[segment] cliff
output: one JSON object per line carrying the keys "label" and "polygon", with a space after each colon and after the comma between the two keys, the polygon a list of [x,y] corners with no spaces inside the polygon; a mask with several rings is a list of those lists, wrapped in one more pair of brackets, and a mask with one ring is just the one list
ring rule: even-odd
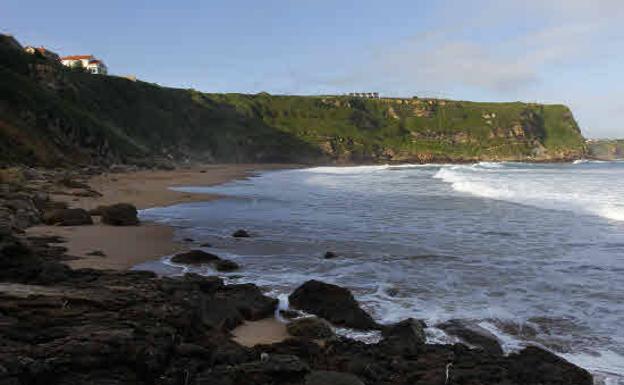
{"label": "cliff", "polygon": [[57,165],[83,163],[147,162],[159,159],[240,162],[356,163],[503,160],[559,161],[582,157],[585,150],[584,140],[570,110],[566,106],[517,103],[491,103],[409,98],[363,99],[344,96],[274,96],[264,93],[254,95],[202,93],[194,90],[167,88],[153,84],[111,76],[101,76],[72,71],[42,57],[26,54],[6,36],[0,36],[0,152],[0,162],[40,165]]}
{"label": "cliff", "polygon": [[603,160],[611,160],[624,159],[624,140],[620,139],[621,140],[593,140],[587,142],[587,156],[592,159]]}

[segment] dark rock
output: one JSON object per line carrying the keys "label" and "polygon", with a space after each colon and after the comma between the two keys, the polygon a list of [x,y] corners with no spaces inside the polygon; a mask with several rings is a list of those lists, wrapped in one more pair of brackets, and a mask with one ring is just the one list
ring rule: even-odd
{"label": "dark rock", "polygon": [[304,373],[309,371],[309,367],[297,357],[292,355],[270,354],[267,359],[242,364],[238,366],[239,372],[252,374],[257,372],[286,374],[289,373]]}
{"label": "dark rock", "polygon": [[49,236],[31,236],[27,237],[28,241],[29,241],[36,243],[51,244],[64,243],[68,241],[64,238],[60,236],[55,235],[51,235]]}
{"label": "dark rock", "polygon": [[190,242],[188,243],[194,242],[194,239],[190,238],[184,238],[183,241],[186,242]]}
{"label": "dark rock", "polygon": [[85,255],[92,256],[105,257],[106,255],[105,253],[100,250],[96,250],[89,252]]}
{"label": "dark rock", "polygon": [[323,354],[322,346],[312,339],[304,338],[288,338],[280,342],[267,345],[258,345],[253,348],[258,355],[267,354],[279,354],[294,355],[307,362],[313,362],[319,359]]}
{"label": "dark rock", "polygon": [[210,357],[210,351],[203,347],[195,344],[189,343],[180,343],[176,348],[176,353],[181,356],[186,357]]}
{"label": "dark rock", "polygon": [[94,224],[90,216],[85,209],[76,208],[74,209],[58,209],[46,212],[43,217],[44,223],[50,225],[73,226],[85,225],[89,225]]}
{"label": "dark rock", "polygon": [[101,216],[104,208],[108,207],[103,205],[98,205],[97,207],[88,211],[89,215],[94,216]]}
{"label": "dark rock", "polygon": [[212,247],[212,244],[210,243],[204,243],[200,244],[200,248],[201,247],[209,248]]}
{"label": "dark rock", "polygon": [[77,181],[68,176],[66,176],[62,178],[57,182],[61,185],[68,188],[83,189],[90,189],[89,185],[83,182]]}
{"label": "dark rock", "polygon": [[56,262],[50,261],[44,261],[40,266],[40,271],[38,276],[36,280],[39,283],[48,284],[60,282],[65,281],[69,277],[70,273],[70,268],[65,265]]}
{"label": "dark rock", "polygon": [[250,237],[250,235],[247,231],[243,229],[239,229],[232,234],[233,237],[238,238],[243,238]]}
{"label": "dark rock", "polygon": [[332,337],[334,333],[330,324],[325,320],[315,317],[307,317],[294,320],[287,325],[287,332],[291,335],[297,337],[303,337],[315,339],[323,339]]}
{"label": "dark rock", "polygon": [[334,252],[330,251],[327,251],[324,255],[324,259],[331,259],[339,257],[337,256],[339,255]]}
{"label": "dark rock", "polygon": [[79,191],[75,191],[70,194],[77,197],[99,197],[103,196],[102,194],[94,190],[81,190]]}
{"label": "dark rock", "polygon": [[173,296],[178,296],[177,293],[181,293],[181,295],[189,291],[201,291],[202,293],[213,294],[224,286],[223,280],[218,277],[210,276],[203,276],[193,273],[187,273],[180,279],[176,279],[165,277],[160,280],[160,289]]}
{"label": "dark rock", "polygon": [[225,297],[227,297],[231,302],[236,304],[237,308],[246,320],[259,320],[273,315],[277,306],[279,301],[274,298],[266,297],[257,286],[250,284],[238,284],[225,286],[222,291]]}
{"label": "dark rock", "polygon": [[288,355],[270,354],[267,359],[243,363],[235,366],[219,366],[200,374],[196,380],[195,384],[202,385],[244,385],[251,384],[258,385],[281,384],[294,384],[301,383],[305,374],[309,372],[309,367],[296,356]]}
{"label": "dark rock", "polygon": [[224,272],[228,272],[237,270],[241,267],[235,262],[230,260],[224,260],[222,259],[215,262],[215,268],[217,271]]}
{"label": "dark rock", "polygon": [[3,207],[0,207],[0,237],[2,236],[11,235],[13,228],[13,220],[12,216],[11,211]]}
{"label": "dark rock", "polygon": [[[336,336],[320,344],[309,338],[290,338],[278,343],[247,348],[232,341],[230,331],[245,320],[258,320],[274,314],[278,301],[263,295],[261,290],[253,284],[225,285],[222,279],[191,274],[180,277],[159,277],[151,271],[105,271],[90,269],[71,270],[59,261],[66,258],[61,248],[45,243],[56,239],[37,238],[19,239],[7,234],[0,242],[0,384],[30,384],[167,385],[207,384],[212,385],[341,385],[381,384],[552,385],[592,385],[592,378],[588,372],[547,351],[533,347],[506,356],[496,355],[464,345],[423,344],[422,322],[410,319],[381,328],[384,339],[375,345]],[[315,293],[362,312],[348,291],[321,283],[311,286],[307,282],[301,296],[325,311],[334,312]]]}
{"label": "dark rock", "polygon": [[314,371],[307,375],[305,379],[305,385],[365,385],[357,376],[349,373],[338,372],[332,371],[322,371]]}
{"label": "dark rock", "polygon": [[300,312],[295,310],[289,309],[285,309],[287,310],[280,310],[279,313],[281,316],[287,319],[293,319],[304,316],[302,315],[304,314]]}
{"label": "dark rock", "polygon": [[310,280],[305,283],[294,291],[289,297],[289,304],[295,308],[314,314],[323,318],[338,326],[344,326],[363,330],[380,329],[380,325],[375,322],[370,315],[361,308],[349,290],[335,285],[329,284],[314,280]]}
{"label": "dark rock", "polygon": [[118,226],[134,226],[139,224],[138,213],[136,207],[133,205],[125,203],[120,203],[109,206],[106,206],[101,209],[102,222],[109,225]]}
{"label": "dark rock", "polygon": [[448,334],[457,337],[464,342],[471,346],[473,346],[491,354],[498,355],[503,355],[503,350],[496,336],[484,329],[476,325],[471,324],[465,321],[455,319],[436,325],[436,327],[444,331]]}
{"label": "dark rock", "polygon": [[388,296],[392,297],[396,297],[399,293],[399,289],[395,287],[390,287],[392,288],[389,288],[385,291]]}
{"label": "dark rock", "polygon": [[592,377],[589,372],[570,363],[564,359],[541,348],[530,346],[517,353],[510,354],[507,359],[509,363],[509,377],[514,379],[515,383],[519,384],[534,385],[542,384],[573,385],[591,385],[593,382]]}
{"label": "dark rock", "polygon": [[273,315],[278,303],[276,299],[265,297],[255,285],[251,284],[245,284],[241,285],[230,285],[222,287],[219,291],[217,296],[212,297],[202,301],[198,310],[201,323],[210,329],[223,331],[230,330],[241,324],[245,320],[259,320],[267,317]]}
{"label": "dark rock", "polygon": [[210,253],[205,252],[201,250],[193,250],[177,254],[171,258],[171,261],[175,263],[194,264],[211,263],[216,262],[221,260],[218,256]]}
{"label": "dark rock", "polygon": [[409,318],[389,326],[382,330],[383,339],[379,344],[399,354],[414,354],[420,351],[426,342],[426,338],[424,330],[426,326],[424,322],[419,320]]}

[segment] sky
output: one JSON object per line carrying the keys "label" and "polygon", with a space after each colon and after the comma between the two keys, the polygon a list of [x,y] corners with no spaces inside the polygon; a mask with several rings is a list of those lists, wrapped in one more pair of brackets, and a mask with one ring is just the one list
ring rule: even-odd
{"label": "sky", "polygon": [[95,2],[68,0],[0,0],[0,32],[12,34],[24,45],[43,45],[62,55],[93,54],[105,62],[114,75],[134,75],[143,80],[169,86],[195,89],[207,92],[232,92],[286,94],[335,94],[376,91],[386,96],[414,96],[483,101],[518,101],[566,104],[570,106],[585,136],[589,138],[624,137],[624,0],[261,0],[111,0]]}

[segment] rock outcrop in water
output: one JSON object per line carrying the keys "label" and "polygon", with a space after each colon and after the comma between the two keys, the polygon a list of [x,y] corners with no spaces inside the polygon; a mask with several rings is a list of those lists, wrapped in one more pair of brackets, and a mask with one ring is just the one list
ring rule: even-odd
{"label": "rock outcrop in water", "polygon": [[179,253],[170,258],[173,263],[196,265],[207,264],[213,265],[214,269],[220,272],[231,272],[239,269],[240,267],[236,262],[229,260],[223,259],[218,256],[217,255],[200,250],[190,250],[190,251]]}
{"label": "rock outcrop in water", "polygon": [[496,336],[484,329],[480,327],[461,320],[449,320],[449,321],[436,325],[439,329],[443,330],[448,334],[457,337],[469,345],[482,349],[490,354],[499,355],[503,355],[503,350]]}
{"label": "rock outcrop in water", "polygon": [[371,316],[362,309],[349,291],[336,285],[329,284],[314,280],[310,280],[305,283],[294,291],[289,297],[289,304],[295,308],[314,314],[326,319],[337,326],[344,326],[356,329],[368,330],[373,329],[379,329],[382,327],[374,321]]}

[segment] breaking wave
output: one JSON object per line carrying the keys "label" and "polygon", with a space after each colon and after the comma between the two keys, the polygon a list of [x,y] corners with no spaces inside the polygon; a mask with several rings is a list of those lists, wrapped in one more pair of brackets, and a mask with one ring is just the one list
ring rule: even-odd
{"label": "breaking wave", "polygon": [[433,177],[450,184],[454,190],[480,197],[499,200],[548,209],[573,211],[577,213],[596,215],[613,221],[624,221],[624,203],[621,198],[624,194],[623,170],[610,170],[609,178],[605,180],[605,170],[597,166],[601,163],[582,161],[569,166],[575,173],[547,165],[523,165],[511,163],[500,163],[482,162],[478,164],[442,167]]}

